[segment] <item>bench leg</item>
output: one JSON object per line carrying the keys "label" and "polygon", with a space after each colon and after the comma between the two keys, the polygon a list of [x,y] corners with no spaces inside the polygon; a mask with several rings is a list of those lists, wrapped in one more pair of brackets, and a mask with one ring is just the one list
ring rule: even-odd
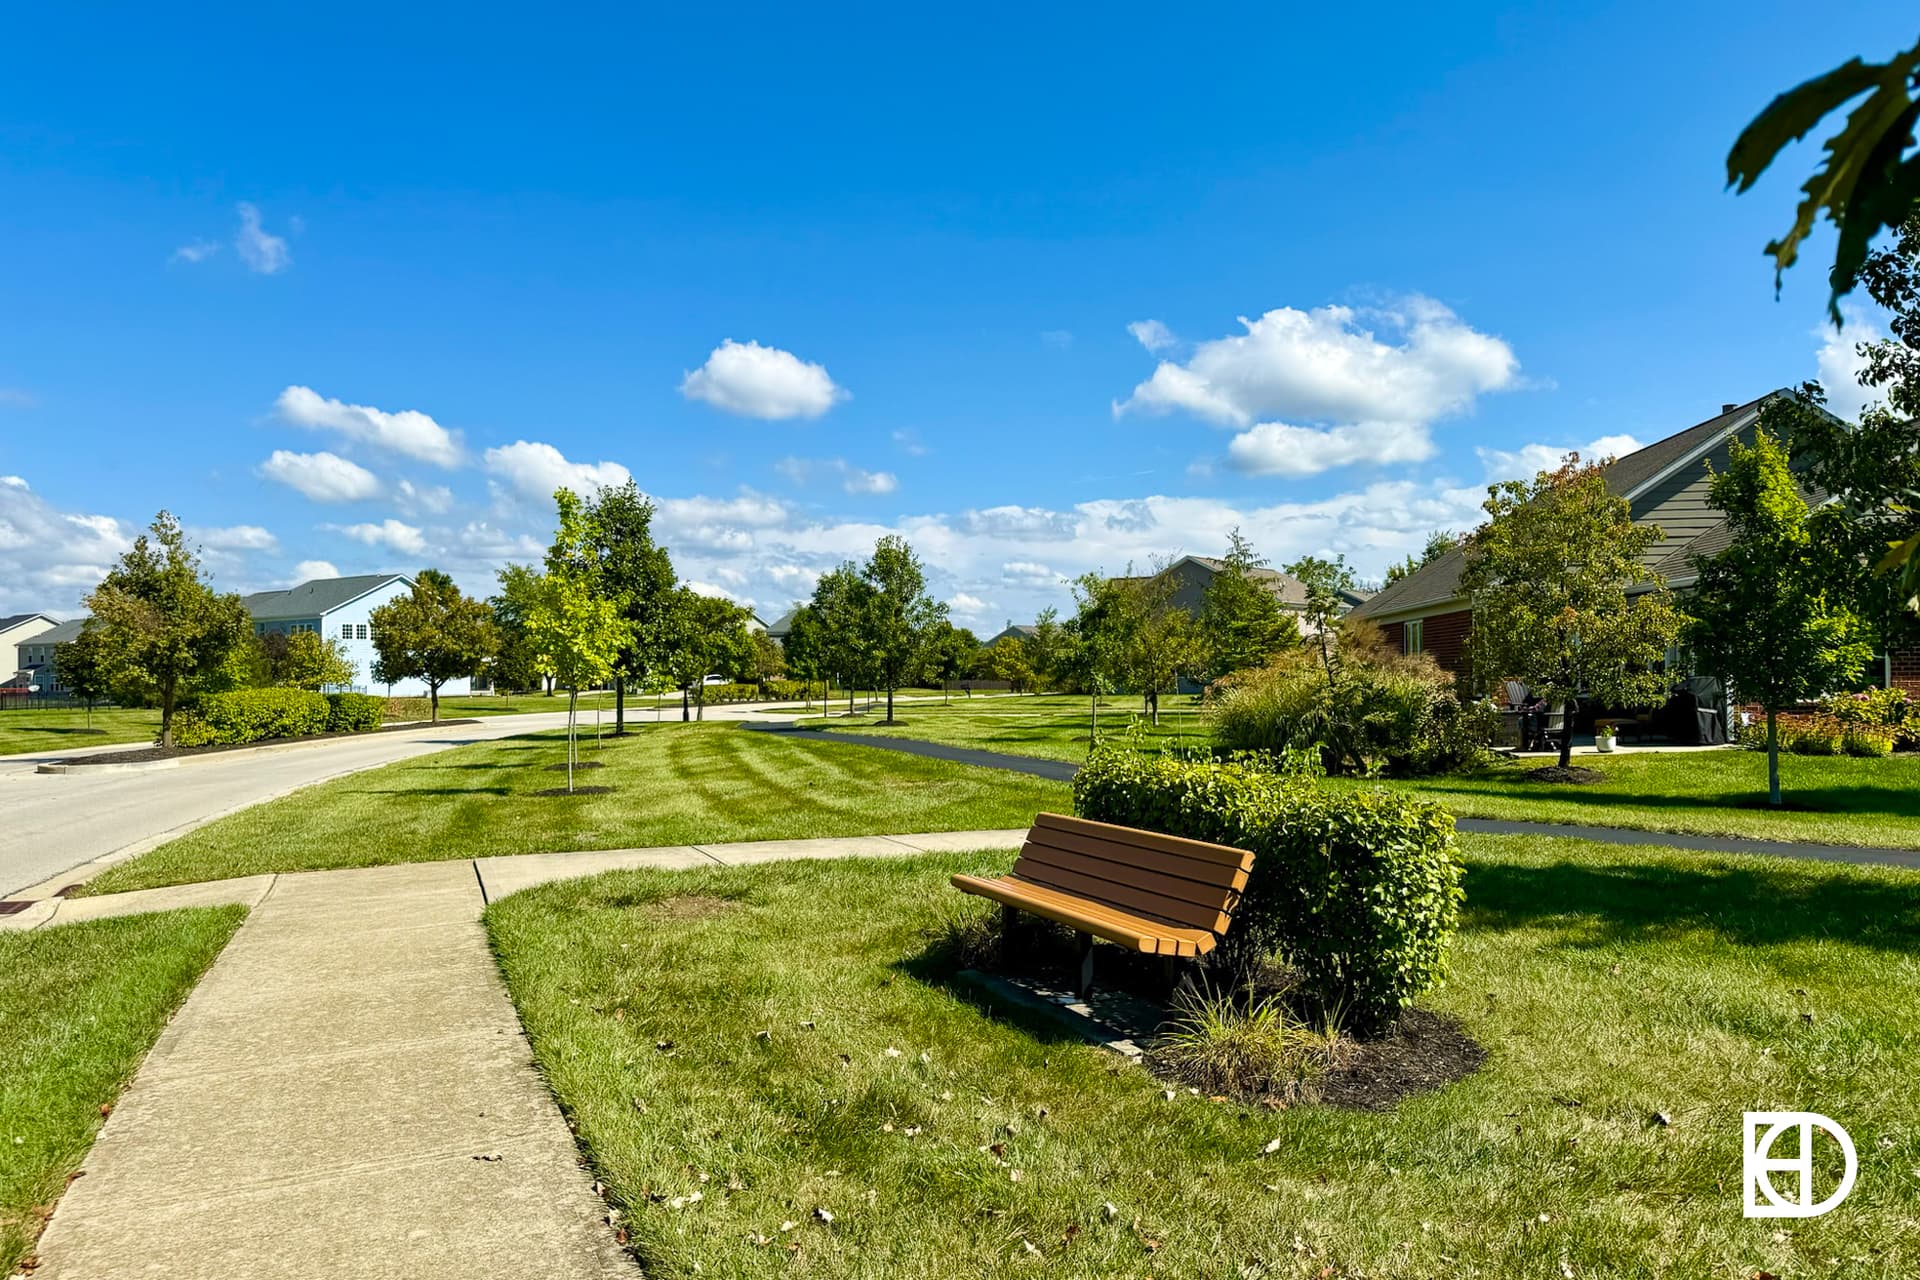
{"label": "bench leg", "polygon": [[1076,933],[1076,939],[1079,945],[1080,961],[1076,994],[1083,999],[1090,994],[1093,983],[1094,961],[1094,938],[1088,933]]}
{"label": "bench leg", "polygon": [[1020,922],[1020,914],[1016,908],[1008,904],[1002,904],[1001,909],[1002,940],[1000,960],[1004,963],[1013,959],[1019,949],[1017,944]]}
{"label": "bench leg", "polygon": [[1170,1002],[1177,998],[1184,986],[1198,986],[1199,962],[1196,958],[1182,958],[1164,955],[1161,959],[1161,969],[1166,999]]}

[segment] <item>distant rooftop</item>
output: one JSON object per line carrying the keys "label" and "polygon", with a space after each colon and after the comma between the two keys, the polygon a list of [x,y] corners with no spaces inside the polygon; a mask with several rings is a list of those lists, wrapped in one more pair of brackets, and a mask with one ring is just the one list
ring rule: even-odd
{"label": "distant rooftop", "polygon": [[243,604],[254,618],[264,620],[317,618],[394,580],[410,581],[404,575],[389,573],[330,578],[312,579],[285,590],[254,593],[243,598]]}

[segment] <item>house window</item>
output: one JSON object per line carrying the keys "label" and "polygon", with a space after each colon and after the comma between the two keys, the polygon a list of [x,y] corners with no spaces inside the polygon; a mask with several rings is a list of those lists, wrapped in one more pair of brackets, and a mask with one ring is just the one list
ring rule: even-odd
{"label": "house window", "polygon": [[1408,655],[1424,652],[1423,619],[1415,619],[1405,623],[1403,629],[1403,651]]}
{"label": "house window", "polygon": [[364,640],[369,638],[369,629],[367,624],[356,624],[355,629],[355,638]]}

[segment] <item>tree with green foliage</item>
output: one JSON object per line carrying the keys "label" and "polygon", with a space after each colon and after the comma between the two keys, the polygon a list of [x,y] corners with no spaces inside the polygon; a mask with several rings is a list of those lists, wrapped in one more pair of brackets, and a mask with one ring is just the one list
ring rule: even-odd
{"label": "tree with green foliage", "polygon": [[246,644],[252,632],[252,620],[236,594],[215,592],[201,576],[198,553],[187,546],[181,526],[171,514],[163,510],[86,600],[97,636],[99,658],[128,699],[157,702],[161,710],[160,745],[171,748],[173,714],[181,698],[205,678],[221,677],[231,657]]}
{"label": "tree with green foliage", "polygon": [[1058,608],[1049,606],[1038,612],[1031,635],[1025,640],[1028,662],[1034,673],[1037,687],[1044,689],[1058,688],[1067,679],[1071,639],[1060,620]]}
{"label": "tree with green foliage", "polygon": [[822,682],[822,704],[827,700],[826,682],[831,672],[825,647],[823,631],[817,610],[811,603],[797,604],[788,619],[789,631],[782,646],[787,668],[790,674],[801,681],[806,702],[810,707],[812,684],[816,680]]}
{"label": "tree with green foliage", "polygon": [[1167,563],[1156,563],[1149,575],[1121,579],[1122,625],[1120,641],[1122,679],[1141,696],[1152,725],[1159,725],[1160,697],[1176,688],[1180,675],[1195,668],[1203,659],[1203,648],[1194,617],[1172,600],[1177,585]]}
{"label": "tree with green foliage", "polygon": [[487,600],[499,646],[489,669],[496,688],[543,689],[549,697],[554,693],[553,673],[541,666],[537,648],[527,624],[527,617],[537,605],[545,586],[539,571],[528,565],[509,564],[498,571],[499,592]]}
{"label": "tree with green foliage", "polygon": [[1070,638],[1072,679],[1090,696],[1090,746],[1098,741],[1099,698],[1122,688],[1124,668],[1124,637],[1130,620],[1129,604],[1119,580],[1095,570],[1081,576],[1072,584],[1077,613],[1065,626]]}
{"label": "tree with green foliage", "polygon": [[1634,524],[1628,502],[1610,492],[1602,468],[1570,454],[1558,469],[1539,472],[1532,481],[1509,481],[1488,487],[1487,522],[1468,538],[1462,586],[1473,602],[1472,657],[1481,681],[1515,678],[1550,704],[1564,704],[1566,715],[1559,764],[1570,764],[1573,714],[1579,697],[1592,697],[1611,707],[1658,706],[1672,688],[1663,663],[1684,622],[1661,578],[1643,563],[1644,553],[1665,536],[1657,526]]}
{"label": "tree with green foliage", "polygon": [[947,605],[933,600],[927,591],[923,566],[907,542],[896,534],[881,537],[860,573],[868,588],[863,631],[865,646],[875,676],[886,693],[887,709],[883,724],[895,725],[895,693],[918,669],[926,644],[935,626],[947,617]]}
{"label": "tree with green foliage", "polygon": [[926,643],[923,665],[927,677],[941,686],[946,700],[950,702],[950,683],[963,677],[980,661],[981,643],[970,629],[957,627],[944,619],[935,625]]}
{"label": "tree with green foliage", "polygon": [[91,729],[91,712],[97,702],[110,696],[115,684],[111,657],[103,642],[103,632],[90,620],[82,628],[75,640],[55,645],[52,664],[57,682],[73,697],[84,701],[87,713],[87,727]]}
{"label": "tree with green foliage", "polygon": [[1000,639],[986,650],[983,661],[984,668],[992,679],[1007,681],[1012,692],[1021,693],[1030,691],[1035,684],[1036,676],[1029,659],[1027,647],[1019,638],[1008,636]]}
{"label": "tree with green foliage", "polygon": [[1341,652],[1338,640],[1338,625],[1348,606],[1347,601],[1355,586],[1355,575],[1340,554],[1330,559],[1307,555],[1286,566],[1286,571],[1303,584],[1305,597],[1302,613],[1307,645],[1318,655],[1330,696],[1335,695],[1341,683]]}
{"label": "tree with green foliage", "polygon": [[432,721],[437,722],[439,690],[447,681],[475,676],[498,650],[499,644],[488,605],[464,595],[448,574],[430,567],[421,571],[406,594],[373,609],[369,614],[376,657],[371,678],[388,685],[410,678],[420,679],[428,686]]}
{"label": "tree with green foliage", "polygon": [[568,692],[567,749],[567,790],[572,793],[577,759],[577,719],[579,690],[600,686],[612,677],[623,652],[629,648],[631,623],[624,614],[624,599],[608,594],[596,557],[596,540],[600,533],[591,510],[569,489],[556,490],[557,528],[541,588],[525,621],[540,663]]}
{"label": "tree with green foliage", "polygon": [[1752,188],[1778,155],[1852,100],[1867,95],[1823,147],[1825,159],[1801,187],[1803,196],[1788,232],[1764,248],[1775,261],[1777,292],[1783,272],[1796,262],[1799,247],[1823,213],[1837,228],[1834,263],[1829,273],[1828,313],[1836,326],[1843,322],[1838,301],[1856,286],[1878,232],[1904,224],[1920,206],[1920,155],[1909,155],[1920,110],[1920,42],[1881,63],[1866,63],[1857,57],[1776,97],[1740,134],[1727,159],[1728,185],[1743,193]]}
{"label": "tree with green foliage", "polygon": [[811,601],[825,672],[839,675],[848,696],[848,713],[852,713],[856,687],[872,678],[874,667],[868,644],[867,624],[872,588],[856,564],[848,560],[818,579]]}
{"label": "tree with green foliage", "polygon": [[625,734],[625,696],[628,682],[644,683],[666,664],[666,649],[671,636],[670,613],[677,581],[668,551],[654,541],[651,523],[656,510],[631,479],[619,486],[603,486],[581,505],[583,539],[565,552],[557,542],[548,557],[549,573],[562,558],[570,573],[586,574],[592,588],[613,603],[627,623],[612,675],[616,702],[615,735]]}
{"label": "tree with green foliage", "polygon": [[1865,623],[1831,589],[1829,561],[1816,544],[1808,506],[1790,468],[1787,449],[1763,427],[1750,448],[1733,440],[1727,469],[1712,476],[1708,501],[1726,515],[1732,536],[1725,550],[1695,559],[1696,579],[1688,637],[1699,664],[1726,680],[1740,700],[1758,704],[1766,714],[1769,803],[1780,806],[1777,712],[1857,681],[1872,652]]}
{"label": "tree with green foliage", "polygon": [[683,693],[683,717],[704,720],[705,678],[716,673],[736,681],[751,670],[755,650],[747,625],[748,611],[724,598],[699,594],[684,586],[676,590],[667,616],[667,669],[675,684]]}
{"label": "tree with green foliage", "polygon": [[270,631],[257,637],[260,682],[270,686],[296,688],[317,692],[332,688],[350,687],[355,682],[356,668],[339,639],[324,639],[313,631]]}
{"label": "tree with green foliage", "polygon": [[1267,565],[1237,527],[1229,532],[1229,547],[1221,571],[1215,574],[1205,590],[1199,621],[1199,636],[1204,652],[1204,679],[1210,682],[1237,671],[1264,665],[1273,655],[1300,644],[1300,630],[1282,608],[1278,597],[1255,574]]}
{"label": "tree with green foliage", "polygon": [[749,675],[751,682],[756,683],[764,691],[769,684],[786,677],[788,670],[784,652],[779,644],[763,631],[749,627],[748,631],[751,653],[749,660]]}
{"label": "tree with green foliage", "polygon": [[1385,585],[1391,585],[1405,578],[1459,546],[1461,542],[1460,535],[1450,530],[1440,530],[1430,533],[1419,556],[1408,555],[1402,562],[1390,565],[1385,572]]}

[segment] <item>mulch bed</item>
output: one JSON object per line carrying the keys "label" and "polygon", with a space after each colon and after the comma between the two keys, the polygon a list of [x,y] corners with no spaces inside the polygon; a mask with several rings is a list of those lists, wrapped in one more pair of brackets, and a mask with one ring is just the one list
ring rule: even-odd
{"label": "mulch bed", "polygon": [[1564,767],[1553,765],[1528,770],[1521,775],[1523,781],[1568,784],[1588,784],[1603,781],[1606,775],[1598,770],[1577,766]]}
{"label": "mulch bed", "polygon": [[609,794],[615,789],[610,786],[577,786],[570,790],[565,787],[547,788],[530,793],[541,797],[593,795]]}
{"label": "mulch bed", "polygon": [[1316,1100],[1325,1104],[1374,1111],[1390,1109],[1403,1099],[1436,1090],[1474,1073],[1489,1056],[1454,1020],[1422,1009],[1408,1009],[1391,1033],[1378,1039],[1357,1042],[1349,1059],[1314,1082]]}
{"label": "mulch bed", "polygon": [[265,739],[249,743],[167,748],[151,746],[57,760],[52,762],[74,767],[144,762],[200,756],[296,742],[312,742],[348,738],[364,738],[377,734],[429,727],[438,728],[470,725],[482,723],[478,718],[441,720],[436,726],[418,722],[383,727],[372,731],[327,733],[291,738]]}
{"label": "mulch bed", "polygon": [[[575,771],[591,769],[598,769],[606,767],[604,762],[595,760],[577,762],[572,766]],[[547,771],[564,772],[568,769],[567,763],[563,761],[558,763],[551,764],[542,767]]]}

